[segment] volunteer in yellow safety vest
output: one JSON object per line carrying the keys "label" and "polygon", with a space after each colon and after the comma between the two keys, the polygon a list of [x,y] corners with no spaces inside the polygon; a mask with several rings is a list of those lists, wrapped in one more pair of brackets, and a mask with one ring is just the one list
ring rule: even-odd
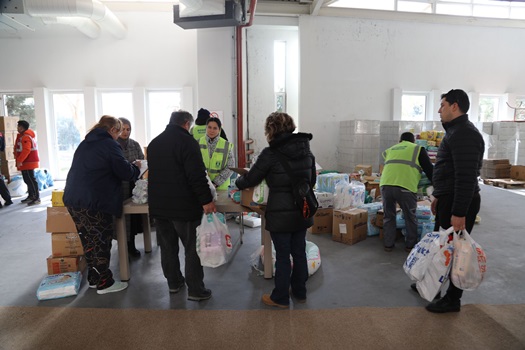
{"label": "volunteer in yellow safety vest", "polygon": [[[198,111],[198,115],[194,125],[190,130],[190,132],[197,141],[199,141],[206,133],[206,124],[207,120],[211,117],[210,111],[206,109],[202,108]],[[223,129],[221,127],[220,137],[224,138],[225,140],[229,140],[228,139]]]}
{"label": "volunteer in yellow safety vest", "polygon": [[233,172],[230,168],[235,166],[235,161],[233,151],[233,144],[219,136],[221,131],[222,125],[220,119],[211,116],[206,123],[206,135],[199,140],[202,157],[210,178],[215,187],[219,190],[227,190],[230,183],[230,177]]}
{"label": "volunteer in yellow safety vest", "polygon": [[433,166],[425,149],[415,144],[415,137],[411,132],[406,132],[401,135],[400,143],[393,146],[386,150],[383,154],[385,165],[382,173],[380,182],[383,205],[384,216],[383,220],[384,240],[384,250],[388,252],[392,251],[395,243],[396,235],[396,203],[398,203],[404,215],[406,232],[405,243],[405,249],[408,253],[417,242],[418,238],[417,231],[417,216],[416,218],[418,184],[421,178],[421,171],[424,171],[430,181],[432,181]]}

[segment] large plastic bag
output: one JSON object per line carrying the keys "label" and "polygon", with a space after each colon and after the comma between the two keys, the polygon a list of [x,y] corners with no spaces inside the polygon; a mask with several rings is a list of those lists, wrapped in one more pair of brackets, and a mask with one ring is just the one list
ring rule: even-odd
{"label": "large plastic bag", "polygon": [[468,290],[468,291],[476,289],[482,281],[486,270],[486,258],[485,253],[479,244],[472,239],[469,233],[465,229],[460,233],[454,233],[454,255],[451,273],[451,282],[457,287],[463,290]]}
{"label": "large plastic bag", "polygon": [[437,232],[431,232],[426,234],[414,247],[408,256],[403,266],[405,273],[414,281],[421,281],[426,273],[428,268],[431,263],[434,256],[447,241],[449,236],[453,231],[453,226],[451,228]]}
{"label": "large plastic bag", "polygon": [[132,202],[138,204],[143,204],[148,202],[148,180],[146,179],[140,179],[135,182],[135,186],[132,191]]}
{"label": "large plastic bag", "polygon": [[227,225],[221,221],[217,216],[222,214],[213,213],[211,214],[203,214],[201,223],[197,228],[197,240],[196,249],[201,261],[202,266],[215,268],[224,264],[228,261],[228,258],[232,251],[232,241]]}
{"label": "large plastic bag", "polygon": [[416,283],[417,290],[422,297],[428,301],[433,301],[435,297],[442,288],[448,281],[452,263],[454,247],[452,242],[443,244],[443,246],[432,258],[432,260],[427,269],[422,280],[417,282]]}

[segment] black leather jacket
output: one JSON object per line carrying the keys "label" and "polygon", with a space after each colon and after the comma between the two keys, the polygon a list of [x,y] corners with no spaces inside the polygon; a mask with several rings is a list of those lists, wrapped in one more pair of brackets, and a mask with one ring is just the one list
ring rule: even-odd
{"label": "black leather jacket", "polygon": [[206,171],[198,143],[188,131],[180,126],[169,124],[163,132],[150,142],[147,149],[148,157],[148,190],[149,212],[152,217],[156,218],[183,221],[193,221],[202,219],[203,210],[202,206],[211,202],[213,198],[206,177]]}
{"label": "black leather jacket", "polygon": [[482,165],[485,144],[482,136],[478,130],[468,119],[468,115],[465,114],[447,123],[442,124],[446,132],[445,136],[442,141],[439,148],[433,173],[433,182],[434,190],[433,195],[437,198],[446,195],[454,195],[452,210],[452,214],[459,217],[465,217],[473,195],[480,190],[478,183],[478,179]]}
{"label": "black leather jacket", "polygon": [[278,135],[270,142],[270,146],[263,150],[248,173],[238,178],[235,183],[239,189],[253,187],[265,179],[270,190],[265,214],[266,222],[266,229],[271,232],[292,232],[305,229],[313,225],[313,218],[305,220],[294,203],[292,192],[292,181],[281,164],[275,153],[280,151],[287,158],[294,176],[308,179],[313,188],[316,181],[315,159],[311,151],[309,142],[312,138],[312,134],[302,133],[286,133]]}

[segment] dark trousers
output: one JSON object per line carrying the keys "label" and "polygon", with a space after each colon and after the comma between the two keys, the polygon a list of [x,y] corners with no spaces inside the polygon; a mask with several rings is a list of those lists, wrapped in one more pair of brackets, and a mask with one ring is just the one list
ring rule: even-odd
{"label": "dark trousers", "polygon": [[396,233],[396,203],[398,203],[403,212],[405,221],[406,233],[405,244],[406,248],[413,248],[417,242],[418,238],[416,213],[417,205],[417,198],[416,194],[402,187],[396,186],[381,186],[381,193],[383,200],[383,204],[384,216],[383,220],[384,238],[384,247],[392,247],[395,245]]}
{"label": "dark trousers", "polygon": [[[6,185],[5,184],[3,176],[0,173],[0,195],[4,200],[6,203],[12,201],[9,191]],[[0,204],[1,206],[1,202]]]}
{"label": "dark trousers", "polygon": [[28,197],[34,199],[39,199],[39,192],[38,185],[34,172],[34,170],[24,170],[20,171],[22,172],[23,179],[26,184],[28,188]]}
{"label": "dark trousers", "polygon": [[[271,299],[278,304],[289,305],[289,292],[290,286],[294,296],[300,299],[306,299],[306,282],[308,278],[308,270],[306,254],[306,229],[293,232],[270,232],[276,253],[275,272],[274,280],[275,286],[271,294]],[[292,256],[293,264],[293,269],[290,260],[290,255]]]}
{"label": "dark trousers", "polygon": [[[438,198],[436,210],[435,225],[434,231],[439,231],[439,227],[447,230],[451,225],[451,221],[453,200],[454,196],[452,195],[445,195]],[[477,213],[479,212],[481,200],[479,192],[474,194],[467,212],[465,220],[465,228],[471,235],[475,222]],[[453,300],[460,300],[462,296],[463,290],[460,289],[453,285],[451,279],[446,295]]]}
{"label": "dark trousers", "polygon": [[109,268],[112,243],[113,225],[113,216],[109,214],[86,209],[79,209],[68,207],[68,210],[74,221],[82,243],[86,260],[88,267],[88,274],[87,278],[90,285],[97,285],[97,289],[104,289],[113,285],[114,281],[112,272]]}
{"label": "dark trousers", "polygon": [[[181,283],[185,281],[188,287],[188,295],[199,295],[204,291],[205,287],[203,280],[204,276],[203,268],[199,257],[196,250],[196,229],[200,224],[201,220],[193,221],[181,221],[161,219],[155,219],[157,236],[161,252],[161,264],[164,275],[167,280],[170,289],[176,289]],[[185,248],[185,277],[181,274],[179,256],[179,238]]]}

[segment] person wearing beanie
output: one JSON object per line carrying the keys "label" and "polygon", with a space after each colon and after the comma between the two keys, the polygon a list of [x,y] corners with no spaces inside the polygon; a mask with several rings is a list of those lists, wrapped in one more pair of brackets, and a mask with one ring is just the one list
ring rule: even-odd
{"label": "person wearing beanie", "polygon": [[199,143],[202,156],[208,174],[215,187],[219,190],[227,190],[230,184],[230,177],[233,172],[230,168],[235,166],[235,161],[233,151],[233,144],[220,136],[220,132],[222,129],[222,124],[219,118],[211,117],[206,121],[206,135],[200,138]]}
{"label": "person wearing beanie", "polygon": [[35,132],[29,128],[29,123],[24,120],[20,120],[17,127],[18,133],[15,143],[14,154],[16,161],[16,168],[22,172],[22,177],[28,188],[28,197],[20,202],[27,203],[28,206],[36,205],[41,203],[39,193],[38,184],[35,175],[34,170],[39,167],[39,158]]}
{"label": "person wearing beanie", "polygon": [[[197,118],[195,121],[195,125],[191,128],[190,132],[198,142],[206,133],[206,123],[211,116],[209,110],[202,108],[198,111]],[[221,133],[220,135],[223,139],[228,140],[225,133],[223,129],[221,127]]]}

